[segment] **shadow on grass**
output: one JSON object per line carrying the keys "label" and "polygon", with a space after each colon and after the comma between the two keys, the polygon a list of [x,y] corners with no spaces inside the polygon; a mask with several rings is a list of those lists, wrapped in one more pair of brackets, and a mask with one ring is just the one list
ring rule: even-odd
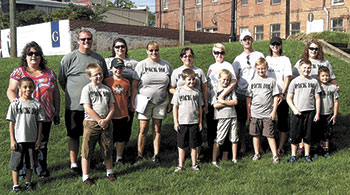
{"label": "shadow on grass", "polygon": [[350,146],[350,130],[349,132],[350,126],[350,116],[348,115],[341,115],[340,112],[337,118],[337,122],[335,126],[334,127],[334,135],[332,141],[331,139],[331,143],[333,146],[333,151],[336,152],[346,148],[349,148]]}

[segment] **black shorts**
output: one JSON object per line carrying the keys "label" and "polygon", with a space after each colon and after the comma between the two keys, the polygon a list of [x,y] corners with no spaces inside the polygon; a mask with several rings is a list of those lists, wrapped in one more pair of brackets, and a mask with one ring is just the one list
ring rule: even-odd
{"label": "black shorts", "polygon": [[289,113],[289,107],[285,99],[278,105],[277,110],[277,115],[278,119],[277,124],[277,128],[279,131],[280,132],[288,132],[289,130],[288,120],[289,116],[288,111]]}
{"label": "black shorts", "polygon": [[65,121],[67,132],[67,136],[71,137],[72,138],[77,139],[81,136],[83,135],[83,131],[84,127],[83,128],[84,115],[84,111],[72,110],[67,110],[66,108],[65,115]]}
{"label": "black shorts", "polygon": [[236,93],[237,98],[238,102],[238,103],[235,107],[237,114],[237,119],[240,124],[240,125],[244,126],[246,125],[247,117],[247,111],[246,100],[246,96],[242,95],[243,94]]}
{"label": "black shorts", "polygon": [[293,112],[291,112],[290,132],[290,136],[289,141],[293,144],[297,144],[301,143],[302,139],[306,144],[312,144],[312,129],[315,128],[315,123],[313,122],[315,114],[315,111],[305,111],[300,113],[302,114],[300,115],[296,115],[295,116]]}
{"label": "black shorts", "polygon": [[315,134],[316,132],[318,136],[316,141],[321,141],[321,140],[325,141],[326,139],[330,140],[333,136],[333,121],[331,121],[331,119],[333,116],[333,114],[329,114],[331,115],[320,115],[320,119],[321,120],[317,121],[317,128],[315,128]]}
{"label": "black shorts", "polygon": [[191,124],[189,125],[180,125],[179,131],[177,133],[177,146],[182,149],[183,149],[189,146],[190,148],[194,148],[198,147],[202,145],[202,140],[201,133],[199,130],[199,125],[197,124]]}
{"label": "black shorts", "polygon": [[118,142],[128,142],[130,138],[131,134],[131,128],[129,128],[128,119],[128,117],[123,117],[125,118],[117,119],[112,119],[113,125],[113,143]]}
{"label": "black shorts", "polygon": [[11,150],[10,167],[11,170],[18,171],[22,169],[24,160],[25,159],[26,168],[29,169],[34,169],[36,166],[36,162],[35,147],[35,143],[29,142],[25,143],[17,143],[16,150]]}

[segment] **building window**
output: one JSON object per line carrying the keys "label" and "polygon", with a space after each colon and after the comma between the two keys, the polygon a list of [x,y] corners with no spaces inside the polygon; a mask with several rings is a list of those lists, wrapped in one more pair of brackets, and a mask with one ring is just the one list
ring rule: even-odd
{"label": "building window", "polygon": [[219,32],[218,31],[217,28],[207,28],[209,29],[204,29],[204,32],[215,33]]}
{"label": "building window", "polygon": [[263,0],[256,0],[256,4],[260,4],[263,3]]}
{"label": "building window", "polygon": [[241,5],[244,6],[248,5],[248,0],[241,0]]}
{"label": "building window", "polygon": [[332,0],[332,5],[340,5],[344,4],[344,0]]}
{"label": "building window", "polygon": [[247,27],[240,27],[240,34],[241,34],[246,31],[249,31],[249,28]]}
{"label": "building window", "polygon": [[163,9],[168,9],[168,0],[163,0]]}
{"label": "building window", "polygon": [[218,2],[218,0],[212,0],[212,2]]}
{"label": "building window", "polygon": [[299,33],[300,31],[300,22],[293,22],[295,23],[290,23],[290,35],[294,35]]}
{"label": "building window", "polygon": [[163,28],[167,28],[166,29],[168,28],[168,24],[163,24]]}
{"label": "building window", "polygon": [[201,5],[202,1],[203,0],[195,0],[195,4],[197,5]]}
{"label": "building window", "polygon": [[271,24],[271,37],[269,38],[276,37],[280,37],[280,24]]}
{"label": "building window", "polygon": [[331,31],[337,31],[342,32],[344,31],[343,24],[343,18],[334,18],[336,19],[332,19],[331,22]]}
{"label": "building window", "polygon": [[277,4],[281,4],[281,0],[271,0],[271,4],[273,5]]}
{"label": "building window", "polygon": [[254,32],[255,36],[255,40],[264,40],[264,26],[262,25],[260,26],[255,26],[255,34]]}
{"label": "building window", "polygon": [[195,21],[195,31],[200,32],[201,32],[201,21]]}

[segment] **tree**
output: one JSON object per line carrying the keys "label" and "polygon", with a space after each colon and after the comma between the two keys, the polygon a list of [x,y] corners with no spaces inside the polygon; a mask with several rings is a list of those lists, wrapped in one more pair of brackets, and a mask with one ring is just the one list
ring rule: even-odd
{"label": "tree", "polygon": [[136,7],[132,1],[130,0],[115,0],[115,2],[114,2],[116,7],[119,8],[128,8],[128,9]]}
{"label": "tree", "polygon": [[148,14],[148,26],[153,27],[155,26],[155,14],[154,14],[150,12]]}
{"label": "tree", "polygon": [[44,21],[43,17],[47,14],[42,10],[37,10],[31,9],[33,10],[28,10],[22,11],[18,13],[17,12],[17,16],[16,20],[17,26],[22,26],[36,24],[45,22]]}

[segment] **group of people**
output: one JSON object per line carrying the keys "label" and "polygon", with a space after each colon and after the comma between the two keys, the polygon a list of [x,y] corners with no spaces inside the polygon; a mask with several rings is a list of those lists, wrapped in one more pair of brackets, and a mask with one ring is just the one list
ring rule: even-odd
{"label": "group of people", "polygon": [[[254,155],[251,160],[261,160],[261,136],[267,137],[274,163],[280,163],[279,156],[285,154],[284,148],[288,132],[292,150],[289,162],[295,162],[298,144],[302,143],[305,150],[305,160],[311,163],[310,144],[323,145],[325,154],[329,156],[328,147],[338,112],[338,86],[330,63],[324,59],[322,48],[318,40],[312,40],[306,44],[304,52],[292,71],[291,62],[283,53],[281,39],[275,36],[270,40],[269,54],[266,58],[261,52],[253,50],[253,38],[251,32],[243,32],[240,36],[240,42],[243,47],[243,52],[235,58],[232,64],[224,60],[226,49],[223,44],[218,43],[213,46],[212,53],[216,62],[210,66],[206,75],[201,68],[193,65],[195,52],[189,47],[181,49],[180,56],[183,65],[173,71],[170,63],[160,58],[159,46],[157,42],[149,42],[146,47],[147,58],[139,62],[128,57],[128,47],[125,39],[119,38],[112,43],[112,56],[105,59],[91,49],[93,38],[91,31],[83,29],[77,35],[78,48],[62,58],[59,68],[58,78],[52,69],[47,67],[41,47],[35,42],[28,43],[23,50],[21,65],[11,73],[7,96],[11,102],[6,119],[10,121],[11,154],[10,167],[12,171],[14,192],[21,190],[17,177],[22,173],[26,177],[25,189],[32,189],[31,177],[33,169],[41,178],[49,177],[50,173],[47,167],[47,146],[52,122],[59,125],[60,101],[58,82],[65,93],[65,115],[71,171],[78,175],[82,175],[82,181],[89,185],[96,185],[89,175],[90,160],[97,142],[101,146],[107,178],[111,181],[117,180],[112,171],[113,162],[112,157],[115,143],[116,155],[115,164],[124,163],[124,149],[131,136],[133,119],[136,111],[139,122],[139,130],[137,144],[137,154],[134,164],[140,164],[143,159],[143,153],[150,122],[152,121],[154,155],[153,160],[158,166],[162,160],[159,155],[162,120],[173,110],[174,129],[177,133],[177,142],[179,161],[175,173],[184,169],[185,149],[190,147],[193,171],[200,171],[198,158],[202,141],[203,118],[207,121],[207,142],[212,152],[212,165],[220,168],[217,157],[222,149],[222,159],[227,159],[230,148],[232,149],[232,163],[238,163],[238,153],[245,154],[247,133],[253,137]],[[81,170],[77,163],[81,135]],[[245,126],[249,120],[249,132]],[[279,131],[278,142],[274,139]],[[292,110],[289,124],[289,109]],[[319,128],[316,133],[315,126]]]}

